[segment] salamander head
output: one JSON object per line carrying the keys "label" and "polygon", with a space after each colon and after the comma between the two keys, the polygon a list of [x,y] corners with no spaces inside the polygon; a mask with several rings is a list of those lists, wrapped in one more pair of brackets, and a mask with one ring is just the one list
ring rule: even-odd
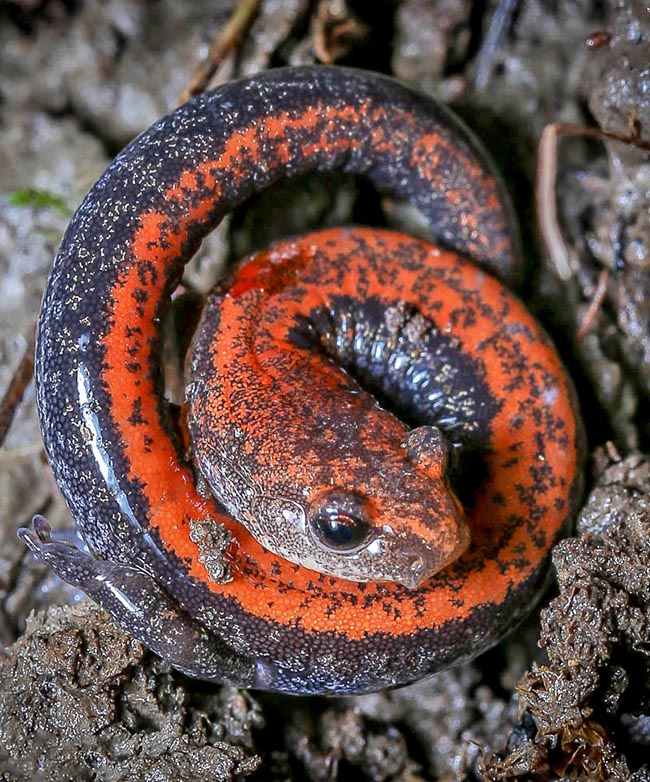
{"label": "salamander head", "polygon": [[415,588],[457,559],[469,545],[469,532],[462,507],[446,481],[446,448],[443,437],[435,427],[425,426],[411,431],[397,449],[387,457],[384,452],[382,465],[374,465],[366,460],[362,470],[348,463],[345,470],[329,469],[327,483],[311,486],[306,502],[286,498],[264,499],[254,511],[255,520],[246,524],[257,539],[283,558],[322,573],[354,581],[396,581],[410,588]]}

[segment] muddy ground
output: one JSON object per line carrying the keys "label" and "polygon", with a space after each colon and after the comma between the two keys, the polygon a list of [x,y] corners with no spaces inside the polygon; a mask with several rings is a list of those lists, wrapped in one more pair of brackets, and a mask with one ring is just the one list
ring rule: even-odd
{"label": "muddy ground", "polygon": [[[537,611],[504,642],[473,662],[399,691],[355,698],[307,700],[242,692],[185,679],[128,638],[96,607],[35,564],[14,535],[38,511],[57,528],[71,523],[44,460],[30,383],[0,453],[0,705],[0,781],[46,780],[357,780],[414,782],[439,779],[650,780],[650,462],[647,458],[650,434],[650,159],[644,144],[650,141],[650,5],[632,0],[491,0],[383,0],[371,4],[340,0],[264,0],[252,23],[217,67],[214,83],[282,64],[333,62],[385,71],[453,106],[491,150],[514,198],[522,228],[527,266],[523,296],[555,338],[580,396],[590,447],[586,500],[573,537],[560,542],[554,553],[554,581]],[[129,139],[176,105],[232,11],[232,2],[18,0],[0,5],[0,389],[7,387],[29,342],[49,265],[66,224],[88,187]],[[355,181],[283,183],[228,219],[203,246],[187,273],[193,287],[206,292],[225,263],[275,238],[334,222],[360,220],[364,198]],[[536,168],[536,147],[544,127],[557,122],[593,126],[627,141],[563,134],[558,142],[558,178],[545,177],[554,161],[547,154]],[[544,226],[560,228],[543,244],[535,212],[535,184],[546,181],[539,200]],[[399,210],[383,202],[389,220]]]}

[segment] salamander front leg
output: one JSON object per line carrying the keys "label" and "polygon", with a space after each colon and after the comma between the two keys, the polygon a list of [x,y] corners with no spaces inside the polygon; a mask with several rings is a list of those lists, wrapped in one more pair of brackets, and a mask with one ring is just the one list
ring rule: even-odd
{"label": "salamander front leg", "polygon": [[64,581],[82,590],[110,614],[124,630],[184,673],[196,677],[246,687],[259,686],[260,674],[255,661],[241,656],[184,611],[152,577],[142,570],[116,562],[95,559],[70,544],[51,540],[49,523],[38,514],[33,520],[33,529],[21,528],[18,532],[19,537],[42,563],[47,565]]}

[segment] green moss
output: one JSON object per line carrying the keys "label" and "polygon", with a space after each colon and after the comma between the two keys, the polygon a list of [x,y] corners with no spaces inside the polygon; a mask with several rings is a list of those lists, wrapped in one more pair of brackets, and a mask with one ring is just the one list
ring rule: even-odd
{"label": "green moss", "polygon": [[31,188],[14,190],[8,196],[8,200],[11,205],[21,207],[29,207],[37,209],[53,209],[67,216],[71,216],[72,211],[63,199],[47,191]]}

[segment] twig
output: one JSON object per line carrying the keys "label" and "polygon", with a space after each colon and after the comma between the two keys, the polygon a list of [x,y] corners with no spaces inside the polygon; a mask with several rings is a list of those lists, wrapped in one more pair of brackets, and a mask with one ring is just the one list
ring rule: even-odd
{"label": "twig", "polygon": [[34,351],[35,329],[33,329],[27,345],[0,404],[0,447],[3,444],[14,417],[17,408],[32,377],[34,365]]}
{"label": "twig", "polygon": [[349,8],[345,0],[321,0],[313,18],[312,32],[313,46],[317,59],[324,64],[332,64],[347,55],[354,44],[366,38],[369,32],[369,27],[360,20]]}
{"label": "twig", "polygon": [[183,92],[181,98],[184,102],[204,91],[220,64],[233,48],[241,41],[258,11],[262,0],[239,0],[230,17],[224,27],[220,29],[210,48],[207,58],[199,67]]}

